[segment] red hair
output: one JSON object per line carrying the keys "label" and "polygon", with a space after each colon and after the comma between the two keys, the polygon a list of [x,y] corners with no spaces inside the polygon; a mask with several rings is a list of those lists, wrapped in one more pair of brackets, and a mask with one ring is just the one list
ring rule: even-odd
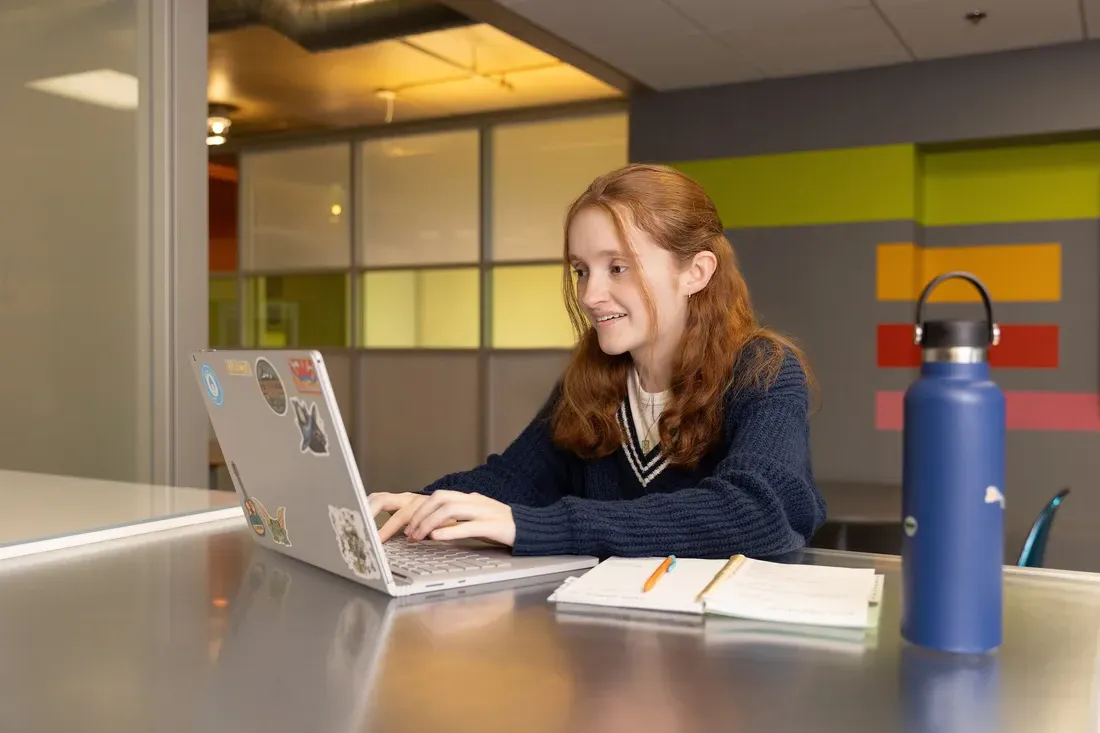
{"label": "red hair", "polygon": [[[629,258],[637,259],[627,234],[630,225],[644,232],[686,266],[699,252],[713,252],[718,264],[707,286],[689,298],[685,331],[672,368],[669,401],[658,423],[663,453],[673,465],[693,467],[722,436],[726,392],[731,388],[766,387],[775,379],[788,352],[800,361],[809,382],[809,370],[803,353],[790,340],[757,323],[748,291],[714,202],[696,181],[670,167],[633,163],[597,178],[569,208],[565,223],[563,294],[578,340],[561,384],[561,393],[550,416],[554,443],[587,459],[610,455],[621,445],[622,437],[616,413],[627,392],[627,381],[632,364],[631,354],[609,355],[601,351],[595,330],[580,305],[569,262],[568,231],[579,211],[595,206],[610,214]],[[654,302],[643,278],[639,283],[654,325],[657,321]]]}

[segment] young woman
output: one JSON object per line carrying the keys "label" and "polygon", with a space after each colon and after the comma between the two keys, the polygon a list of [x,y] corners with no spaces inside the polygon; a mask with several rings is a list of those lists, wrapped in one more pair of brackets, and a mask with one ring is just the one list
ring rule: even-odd
{"label": "young woman", "polygon": [[571,554],[637,556],[727,557],[737,552],[761,558],[803,547],[825,520],[826,510],[812,474],[808,427],[809,380],[802,353],[785,338],[757,324],[747,289],[713,202],[696,182],[673,169],[635,163],[596,179],[567,212],[564,299],[580,338],[566,371],[539,415],[504,452],[471,471],[444,476],[419,493],[371,494],[372,511],[393,513],[380,530],[383,542],[404,528],[409,540],[479,538],[511,546],[515,555]]}

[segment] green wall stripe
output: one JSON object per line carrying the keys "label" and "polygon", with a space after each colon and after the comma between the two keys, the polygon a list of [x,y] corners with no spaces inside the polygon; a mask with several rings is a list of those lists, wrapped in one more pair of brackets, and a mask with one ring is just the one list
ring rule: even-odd
{"label": "green wall stripe", "polygon": [[921,220],[926,225],[940,225],[1075,219],[1100,217],[1100,142],[1067,143],[1005,147],[923,154],[923,201]]}
{"label": "green wall stripe", "polygon": [[680,162],[670,164],[699,181],[714,199],[726,227],[763,227],[906,219],[914,219],[917,214],[917,152],[915,146],[907,144]]}

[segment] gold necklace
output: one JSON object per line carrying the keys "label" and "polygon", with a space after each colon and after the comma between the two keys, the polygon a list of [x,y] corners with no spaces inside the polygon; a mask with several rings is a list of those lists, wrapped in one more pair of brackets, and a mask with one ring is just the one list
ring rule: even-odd
{"label": "gold necklace", "polygon": [[643,424],[645,424],[645,407],[649,408],[651,420],[646,428],[642,441],[643,453],[647,455],[651,449],[650,435],[658,419],[654,414],[653,406],[655,402],[655,399],[647,404],[643,401],[643,390],[640,383],[640,376],[635,369],[635,380],[637,389],[639,405],[642,409]]}

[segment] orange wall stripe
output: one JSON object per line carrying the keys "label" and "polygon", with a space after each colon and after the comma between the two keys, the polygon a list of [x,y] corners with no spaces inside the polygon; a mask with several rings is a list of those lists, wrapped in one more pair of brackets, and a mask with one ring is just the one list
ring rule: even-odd
{"label": "orange wall stripe", "polygon": [[[879,301],[916,300],[924,286],[939,274],[954,270],[964,270],[977,276],[985,285],[996,302],[1052,302],[1061,300],[1061,244],[1055,243],[961,247],[919,247],[911,243],[888,243],[877,246],[876,291]],[[968,282],[952,280],[942,283],[932,293],[928,302],[979,302],[980,296]]]}
{"label": "orange wall stripe", "polygon": [[[1038,368],[1053,369],[1059,366],[1059,329],[1058,325],[1010,324],[1001,324],[1001,342],[989,352],[990,366],[996,368]],[[906,323],[891,323],[877,325],[877,365],[882,368],[915,367],[920,365],[921,356],[919,348],[913,343],[913,325]]]}

